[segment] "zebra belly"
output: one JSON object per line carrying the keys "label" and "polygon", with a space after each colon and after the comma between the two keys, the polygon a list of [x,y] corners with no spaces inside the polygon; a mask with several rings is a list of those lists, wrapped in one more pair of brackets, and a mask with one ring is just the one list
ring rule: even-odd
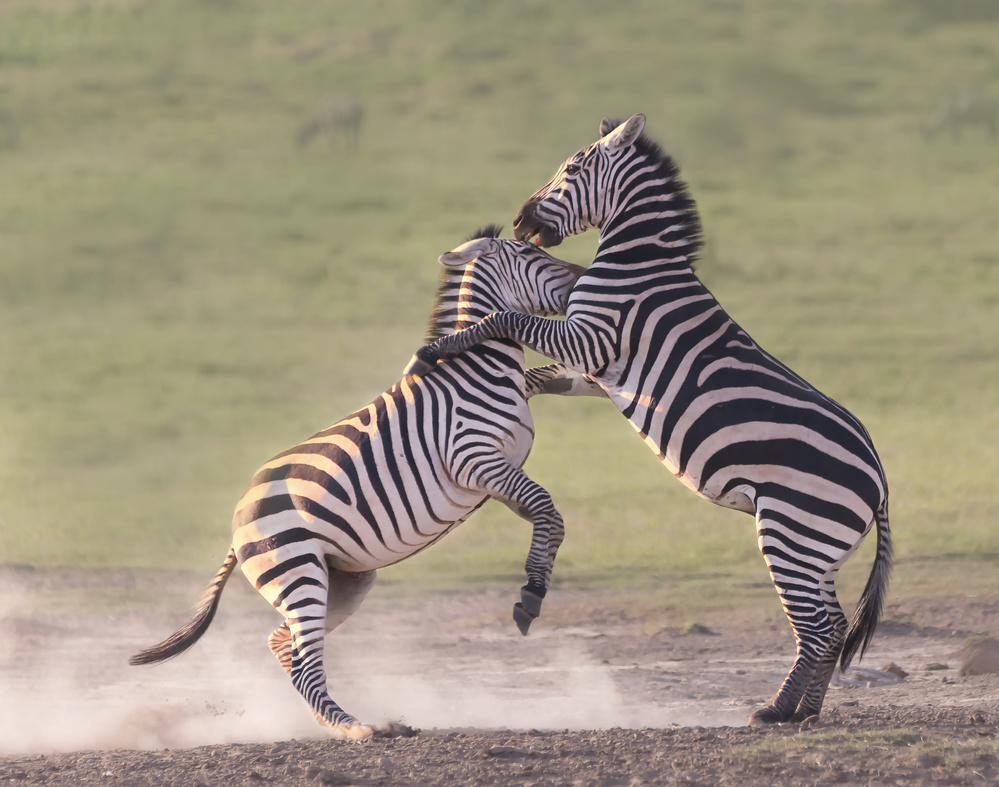
{"label": "zebra belly", "polygon": [[[778,405],[771,410],[771,421],[753,420],[743,404],[734,402],[726,417],[719,420],[706,435],[691,441],[688,427],[697,419],[687,414],[705,411],[699,403],[690,405],[668,431],[664,422],[666,408],[662,402],[643,401],[640,397],[616,392],[610,395],[623,413],[629,410],[628,420],[659,459],[683,484],[701,497],[720,506],[752,514],[758,511],[761,495],[779,490],[792,490],[815,499],[817,507],[847,509],[839,515],[852,531],[870,523],[885,494],[879,462],[856,427],[843,415],[829,411],[814,395],[792,402],[794,411],[810,410],[811,425],[793,421]],[[822,434],[833,425],[839,430],[838,439],[830,439]],[[642,425],[651,424],[663,432],[644,433]],[[845,439],[854,439],[853,448],[843,444]]]}

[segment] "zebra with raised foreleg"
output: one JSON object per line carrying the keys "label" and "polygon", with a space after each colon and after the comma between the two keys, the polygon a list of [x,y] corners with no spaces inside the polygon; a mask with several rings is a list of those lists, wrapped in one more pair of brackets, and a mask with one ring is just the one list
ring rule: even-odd
{"label": "zebra with raised foreleg", "polygon": [[[490,341],[420,377],[407,376],[365,408],[267,462],[254,477],[234,513],[232,545],[223,564],[204,593],[191,620],[167,640],[132,657],[131,664],[155,663],[185,651],[206,631],[215,612],[223,587],[238,561],[246,577],[286,619],[269,637],[269,646],[321,722],[331,727],[337,737],[359,740],[373,731],[340,708],[328,693],[323,660],[325,636],[354,612],[374,583],[376,570],[403,560],[438,541],[493,496],[534,525],[526,569],[528,580],[514,609],[514,619],[523,634],[539,613],[565,528],[548,492],[521,471],[533,443],[533,422],[526,401],[524,348],[508,340]],[[495,238],[499,231],[491,226],[440,259],[445,267],[427,340],[467,326],[498,309],[516,309],[549,316],[563,312],[571,289],[583,268],[555,259],[530,244]],[[578,375],[550,368],[531,373],[531,393],[566,388],[577,394],[589,384]]]}
{"label": "zebra with raised foreleg", "polygon": [[[755,514],[760,547],[797,640],[796,660],[772,703],[751,715],[750,724],[800,720],[819,713],[837,658],[844,668],[868,646],[881,612],[892,560],[885,474],[870,438],[860,421],[760,348],[727,314],[693,273],[692,262],[701,242],[699,215],[674,162],[642,134],[646,117],[637,114],[619,126],[603,121],[600,139],[569,158],[522,209],[515,222],[516,237],[550,246],[569,236],[597,227],[600,235],[597,257],[572,291],[565,321],[546,320],[510,311],[497,313],[418,352],[410,368],[418,372],[485,339],[510,338],[595,379],[669,470],[697,494],[718,505]],[[834,576],[874,523],[877,527],[878,549],[871,574],[850,627],[835,594]]]}

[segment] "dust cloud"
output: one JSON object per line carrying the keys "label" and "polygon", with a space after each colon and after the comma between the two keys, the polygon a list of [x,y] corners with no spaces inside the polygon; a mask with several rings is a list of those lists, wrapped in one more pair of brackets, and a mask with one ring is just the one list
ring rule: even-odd
{"label": "dust cloud", "polygon": [[[210,631],[186,653],[159,666],[129,667],[127,656],[162,639],[183,621],[183,615],[144,617],[133,615],[75,621],[56,618],[2,622],[14,635],[0,652],[0,755],[117,748],[151,749],[320,737],[325,734],[266,647],[267,634],[281,621],[272,610],[227,612],[224,603]],[[656,704],[654,692],[622,691],[621,677],[628,670],[591,655],[588,645],[602,633],[580,628],[546,628],[542,618],[526,639],[496,613],[484,622],[447,623],[454,613],[408,602],[401,610],[385,602],[359,613],[327,638],[326,664],[331,696],[363,722],[378,725],[396,721],[421,729],[605,729],[742,723],[744,709],[709,717],[688,703],[678,706]],[[505,600],[487,600],[499,610],[507,608]]]}

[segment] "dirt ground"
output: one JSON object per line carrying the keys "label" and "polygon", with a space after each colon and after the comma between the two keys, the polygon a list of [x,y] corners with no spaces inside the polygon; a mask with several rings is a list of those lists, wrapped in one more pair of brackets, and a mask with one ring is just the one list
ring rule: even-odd
{"label": "dirt ground", "polygon": [[[0,784],[133,785],[673,785],[975,784],[999,781],[999,675],[959,676],[967,636],[993,632],[999,597],[961,596],[892,604],[873,646],[860,666],[835,679],[818,722],[763,729],[743,726],[750,713],[771,698],[790,665],[794,644],[786,626],[727,619],[678,628],[653,626],[595,595],[562,592],[525,639],[507,616],[515,593],[455,593],[406,598],[396,594],[375,595],[328,641],[327,662],[332,696],[366,723],[414,727],[413,737],[381,737],[359,744],[338,743],[325,736],[266,649],[265,639],[279,619],[248,590],[228,588],[213,629],[189,653],[156,668],[129,668],[127,656],[173,631],[202,586],[190,576],[139,578],[126,574],[51,573],[0,565],[0,591],[9,601],[0,640]],[[111,587],[142,602],[155,589],[163,591],[155,612],[73,613],[82,598],[104,599]],[[43,600],[26,603],[28,587]]]}

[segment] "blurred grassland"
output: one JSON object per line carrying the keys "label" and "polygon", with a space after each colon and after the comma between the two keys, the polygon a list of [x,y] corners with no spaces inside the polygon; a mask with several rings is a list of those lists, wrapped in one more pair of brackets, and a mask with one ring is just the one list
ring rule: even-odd
{"label": "blurred grassland", "polygon": [[[259,463],[364,404],[395,380],[423,335],[438,276],[437,256],[485,221],[506,223],[567,155],[596,138],[599,119],[646,112],[649,133],[677,157],[702,211],[708,244],[698,271],[733,317],[760,343],[865,420],[888,470],[898,559],[894,595],[999,590],[999,327],[999,149],[979,127],[927,142],[920,131],[948,92],[977,90],[999,97],[999,12],[993,2],[865,0],[574,3],[368,0],[356,2],[233,0],[5,0],[0,6],[0,562],[57,566],[189,569],[207,579],[227,550],[231,509]],[[711,507],[675,482],[606,402],[535,399],[538,442],[526,469],[552,492],[569,526],[555,583],[637,591],[653,601],[676,595],[708,609],[771,593],[749,517]],[[434,549],[382,574],[389,585],[444,588],[518,582],[529,528],[495,503]],[[294,140],[318,99],[327,93],[356,97],[366,111],[359,147],[318,139],[300,150]],[[867,577],[871,544],[844,570],[848,599]],[[557,253],[584,264],[592,257],[596,237],[569,240]]]}

